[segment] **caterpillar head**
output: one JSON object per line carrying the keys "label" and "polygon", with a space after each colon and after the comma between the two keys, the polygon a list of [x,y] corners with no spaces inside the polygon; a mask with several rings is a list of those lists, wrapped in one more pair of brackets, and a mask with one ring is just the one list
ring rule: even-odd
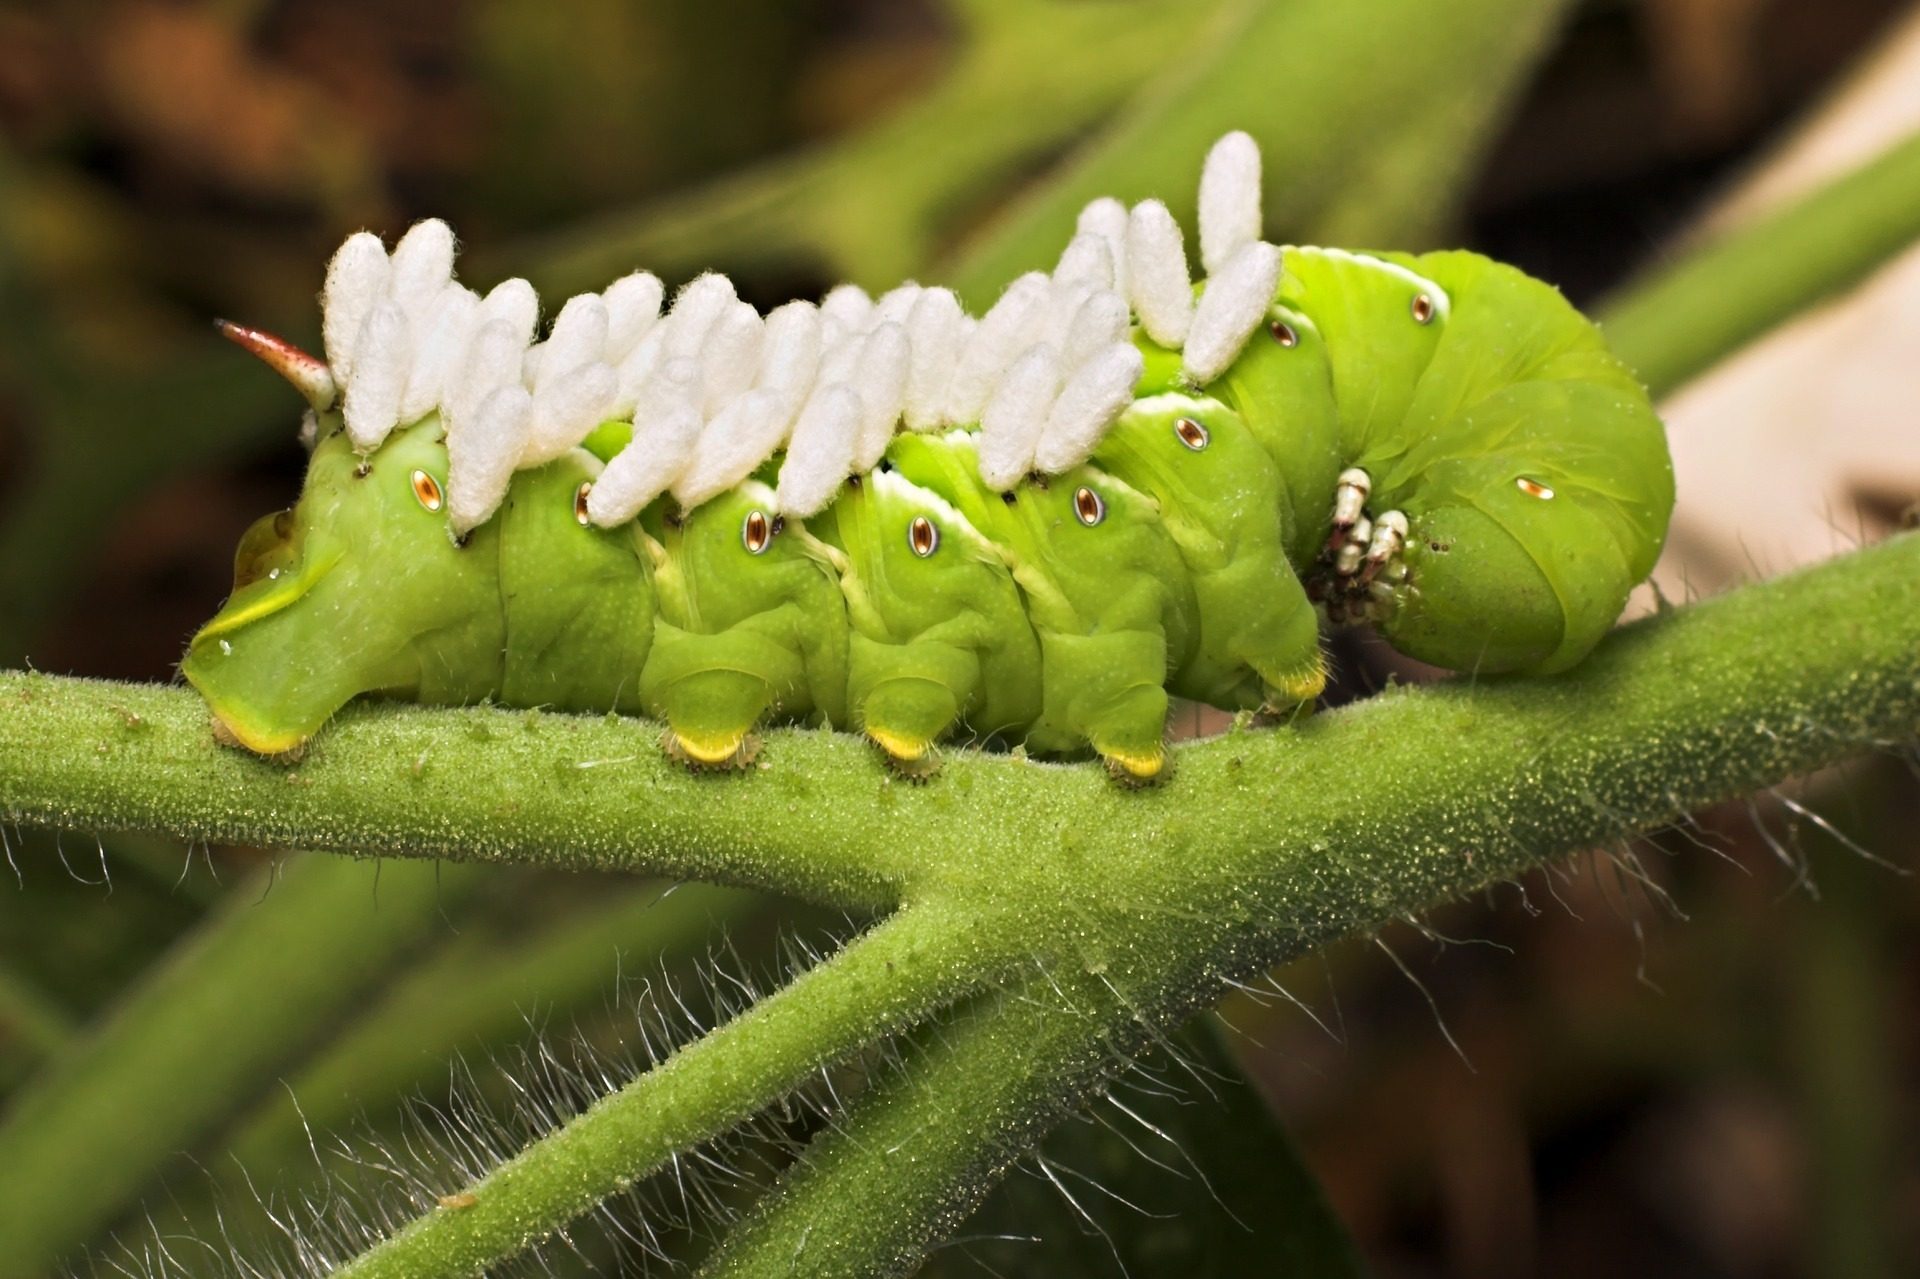
{"label": "caterpillar head", "polygon": [[236,555],[234,589],[221,611],[194,636],[180,670],[209,703],[219,735],[260,754],[282,754],[300,748],[343,704],[363,693],[390,692],[438,702],[482,695],[500,662],[501,636],[494,573],[473,571],[495,558],[495,534],[485,525],[459,546],[449,537],[445,512],[446,456],[437,415],[399,431],[369,457],[356,454],[337,414],[319,413],[312,457],[298,504],[257,522],[243,537]]}

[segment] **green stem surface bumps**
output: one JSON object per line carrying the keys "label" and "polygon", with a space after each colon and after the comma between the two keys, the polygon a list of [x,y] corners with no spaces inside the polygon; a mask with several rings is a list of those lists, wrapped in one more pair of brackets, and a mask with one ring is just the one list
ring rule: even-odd
{"label": "green stem surface bumps", "polygon": [[[1518,874],[1549,857],[1648,829],[1694,808],[1867,750],[1920,738],[1920,535],[1907,535],[1836,562],[1623,628],[1569,674],[1397,690],[1289,730],[1243,731],[1180,749],[1174,782],[1153,792],[1120,792],[1094,769],[958,751],[930,786],[895,785],[862,745],[829,733],[772,733],[764,771],[726,779],[685,777],[658,762],[645,724],[494,711],[371,707],[344,714],[291,785],[287,774],[211,745],[190,694],[27,675],[0,675],[0,818],[81,828],[156,825],[179,837],[334,842],[437,857],[471,841],[487,856],[711,874],[868,902],[896,893],[910,907],[837,958],[522,1154],[481,1185],[474,1208],[436,1211],[366,1259],[362,1274],[467,1274],[560,1226],[599,1195],[779,1096],[798,1076],[1030,964],[1110,993],[1061,1062],[1132,1041],[1217,997],[1224,979]],[[986,1131],[940,1138],[950,1176],[963,1180],[997,1164],[974,1143],[1010,1140]],[[1032,1137],[1052,1105],[1009,1109],[1011,1130]],[[965,1200],[964,1186],[925,1179],[947,1204]],[[1101,1076],[1061,1067],[1078,1094]],[[586,759],[624,759],[618,770],[579,768]],[[560,779],[548,801],[528,778]],[[415,772],[416,752],[443,765]]]}

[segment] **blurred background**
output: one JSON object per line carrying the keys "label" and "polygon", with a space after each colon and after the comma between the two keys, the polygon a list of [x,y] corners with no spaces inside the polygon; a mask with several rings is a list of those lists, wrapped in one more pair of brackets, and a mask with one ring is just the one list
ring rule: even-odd
{"label": "blurred background", "polygon": [[[218,608],[244,527],[298,492],[295,397],[211,332],[214,315],[275,329],[318,349],[315,295],[327,255],[348,231],[443,215],[463,238],[470,283],[527,272],[551,299],[644,264],[675,280],[720,267],[761,305],[857,280],[965,279],[976,304],[1026,263],[1012,230],[1049,181],[1178,76],[1181,40],[1268,6],[1152,0],[871,0],[285,1],[0,3],[0,664],[122,679],[167,680],[191,630]],[[1353,942],[1278,978],[1318,1015],[1241,1000],[1224,1009],[1239,1064],[1294,1134],[1368,1261],[1380,1276],[1887,1276],[1920,1273],[1920,892],[1810,819],[1907,872],[1916,865],[1920,804],[1912,773],[1878,762],[1722,811],[1635,850],[1610,850],[1441,913],[1383,938],[1420,985],[1375,945]],[[0,1111],[83,1049],[90,1031],[251,919],[334,959],[315,982],[297,954],[231,989],[234,1017],[283,995],[300,1013],[258,1070],[154,1140],[155,1159],[123,1169],[78,1236],[96,1243],[154,1213],[200,1222],[236,1167],[296,1179],[309,1125],[392,1127],[396,1097],[445,1094],[450,1053],[484,1062],[546,1033],[613,1045],[630,1035],[633,973],[694,973],[722,931],[749,967],[776,964],[781,931],[817,936],[834,922],[743,894],[509,872],[475,875],[293,859],[269,892],[270,851],[12,834],[0,886]],[[1896,0],[1585,0],[1541,18],[1540,40],[1505,64],[1458,157],[1398,222],[1368,221],[1366,191],[1308,172],[1270,235],[1401,227],[1393,248],[1462,244],[1511,260],[1588,305],[1718,227],[1737,225],[1920,128],[1920,24]],[[1677,601],[1884,536],[1920,495],[1914,352],[1920,345],[1920,259],[1909,257],[1668,399],[1682,499],[1660,589]],[[1341,639],[1342,697],[1418,673],[1359,639]],[[1259,108],[1309,131],[1322,103],[1277,82]]]}

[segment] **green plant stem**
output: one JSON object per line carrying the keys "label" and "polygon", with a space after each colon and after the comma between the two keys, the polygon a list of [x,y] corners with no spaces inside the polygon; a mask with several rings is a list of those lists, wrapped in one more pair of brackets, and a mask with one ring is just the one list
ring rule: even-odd
{"label": "green plant stem", "polygon": [[1233,129],[1249,130],[1262,145],[1266,224],[1294,237],[1336,244],[1413,247],[1450,225],[1468,172],[1527,73],[1547,46],[1568,6],[1564,0],[1367,0],[1362,4],[1267,4],[1230,6],[1197,32],[1182,56],[1166,59],[1158,80],[1106,128],[1078,147],[1059,173],[962,247],[958,261],[942,272],[971,304],[985,305],[1020,272],[1050,263],[1071,238],[1079,210],[1095,197],[1162,198],[1188,226],[1196,205],[1198,164],[1216,138]]}
{"label": "green plant stem", "polygon": [[[337,717],[301,764],[288,769],[215,744],[203,704],[186,688],[79,680],[28,673],[0,673],[0,796],[13,819],[68,828],[196,833],[183,838],[264,847],[296,845],[330,851],[631,871],[761,888],[872,915],[893,906],[920,856],[910,844],[880,844],[822,802],[822,785],[862,791],[883,811],[912,790],[877,768],[873,751],[857,738],[822,731],[782,730],[771,734],[752,778],[690,774],[662,755],[656,724],[478,708],[429,712],[397,705],[367,705]],[[785,764],[797,755],[810,763],[797,771]]]}
{"label": "green plant stem", "polygon": [[437,1079],[444,1083],[451,1055],[502,1043],[524,1033],[534,1012],[567,1014],[603,990],[628,960],[639,963],[692,950],[710,938],[716,925],[739,921],[762,908],[764,898],[734,890],[687,884],[667,894],[665,885],[650,882],[618,893],[593,909],[570,911],[533,937],[507,942],[475,922],[400,980],[383,1001],[246,1118],[226,1146],[225,1158],[260,1177],[304,1154],[312,1132],[343,1131],[357,1111],[392,1103]]}
{"label": "green plant stem", "polygon": [[727,1131],[822,1067],[924,1017],[1002,975],[1008,960],[982,950],[983,930],[962,917],[923,908],[897,914],[820,965],[589,1109],[553,1136],[533,1144],[469,1188],[470,1204],[431,1212],[336,1272],[343,1279],[414,1279],[437,1274],[473,1274],[524,1249],[617,1190],[663,1165],[672,1155]]}
{"label": "green plant stem", "polygon": [[[857,738],[814,730],[770,731],[760,768],[744,776],[691,776],[664,758],[647,721],[379,704],[348,709],[292,772],[214,744],[200,703],[188,689],[0,673],[0,819],[67,829],[154,829],[177,838],[415,856],[609,868],[747,883],[859,908],[942,892],[1005,896],[999,885],[1098,878],[1152,900],[1159,886],[1133,874],[1195,884],[1251,866],[1271,873],[1305,840],[1357,839],[1387,864],[1405,910],[1533,859],[1537,851],[1606,837],[1839,757],[1873,737],[1910,734],[1915,663],[1920,660],[1920,539],[1909,534],[1820,568],[1623,629],[1571,674],[1397,691],[1286,731],[1245,731],[1178,749],[1178,781],[1140,795],[1117,790],[1095,769],[956,749],[931,786],[898,785]],[[1660,785],[1667,802],[1591,813],[1616,774],[1622,785]],[[1534,797],[1549,761],[1558,761],[1572,792]],[[1861,731],[1845,741],[1808,726],[1859,721]],[[1409,854],[1431,849],[1456,858],[1430,866]],[[1510,788],[1523,785],[1535,803],[1513,809]],[[1356,901],[1380,898],[1382,884],[1369,882]],[[1521,861],[1487,864],[1494,849]]]}
{"label": "green plant stem", "polygon": [[1599,313],[1613,348],[1637,370],[1656,395],[1664,395],[1779,324],[1845,290],[1920,237],[1920,133],[1850,173],[1787,206],[1682,254],[1677,261],[1659,266],[1603,305]]}
{"label": "green plant stem", "polygon": [[845,1124],[813,1143],[806,1156],[728,1237],[699,1273],[707,1279],[802,1279],[812,1276],[904,1274],[973,1209],[1005,1168],[1087,1095],[1087,1086],[1129,1059],[1138,1042],[1108,1042],[1109,1027],[1125,1016],[1096,978],[1084,972],[1064,973],[976,1003],[926,1048],[911,1070],[856,1103]]}
{"label": "green plant stem", "polygon": [[36,1059],[59,1053],[73,1041],[77,1029],[65,1009],[27,978],[0,965],[0,1040],[11,1053],[25,1054]]}
{"label": "green plant stem", "polygon": [[217,911],[219,921],[176,950],[112,1016],[56,1057],[15,1101],[0,1128],[0,1276],[43,1273],[62,1253],[92,1237],[141,1188],[166,1156],[199,1138],[239,1097],[252,1096],[315,1035],[385,978],[390,963],[414,945],[441,911],[485,879],[473,868],[410,861],[379,866],[330,857],[301,857],[287,865],[270,891],[241,885]]}
{"label": "green plant stem", "polygon": [[545,292],[597,289],[640,264],[671,276],[713,267],[777,277],[812,271],[884,289],[924,268],[960,220],[1046,155],[1090,127],[1166,65],[1222,8],[1244,7],[1248,0],[1142,0],[1115,7],[1053,2],[1010,5],[977,1],[959,6],[962,31],[952,61],[923,95],[836,141],[746,170],[688,194],[594,220],[477,260],[480,272],[526,271]]}
{"label": "green plant stem", "polygon": [[[841,872],[868,857],[894,865],[910,908],[868,939],[911,948],[923,917],[968,920],[967,943],[999,964],[1018,954],[1050,971],[1098,974],[1133,1026],[1165,1026],[1218,995],[1223,974],[1268,967],[1322,943],[1514,876],[1550,857],[1645,830],[1697,806],[1920,734],[1920,535],[1906,535],[1826,565],[1623,628],[1578,669],[1551,679],[1486,680],[1396,691],[1285,731],[1245,731],[1179,749],[1176,781],[1149,793],[1121,793],[1094,770],[957,751],[931,786],[897,787],[857,742],[817,731],[772,734],[766,771],[731,779],[687,778],[655,760],[651,728],[631,722],[416,708],[372,707],[345,715],[304,770],[306,786],[208,743],[189,694],[28,675],[0,676],[0,809],[8,820],[86,827],[159,821],[179,837],[204,838],[206,822],[239,839],[296,835],[320,843],[345,830],[379,848],[435,854],[472,837],[494,856],[559,847],[539,806],[501,806],[518,779],[578,776],[580,759],[635,757],[618,781],[561,796],[600,862],[766,868],[784,879],[830,826],[824,859]],[[571,1125],[518,1158],[607,1186],[638,1173],[628,1141],[695,1140],[778,1095],[803,1062],[828,1060],[993,976],[919,965],[940,978],[904,1002],[844,1016],[805,979],[603,1105],[590,1142]],[[420,1226],[405,1237],[410,1274],[464,1274],[484,1262],[474,1245],[438,1246],[444,1232]],[[583,1201],[537,1196],[543,1216],[487,1217],[500,1247],[558,1227]],[[392,801],[377,799],[419,750],[448,751],[463,743],[462,766],[408,781]],[[703,855],[664,851],[631,806],[636,790],[673,817],[673,831]],[[815,975],[845,971],[879,949],[862,942]],[[772,810],[766,827],[748,831],[738,815]],[[313,794],[340,798],[347,825]],[[613,839],[608,813],[625,815],[624,836]],[[115,700],[146,725],[130,729]]]}

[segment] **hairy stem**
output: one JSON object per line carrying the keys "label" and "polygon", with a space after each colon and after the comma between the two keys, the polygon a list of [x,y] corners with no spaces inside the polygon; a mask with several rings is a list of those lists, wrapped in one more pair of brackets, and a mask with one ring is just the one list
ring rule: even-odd
{"label": "hairy stem", "polygon": [[1010,1164],[1085,1096],[1086,1085],[1125,1066],[1140,1037],[1108,1042],[1117,1016],[1113,997],[1086,973],[1066,973],[977,1002],[911,1061],[911,1069],[856,1104],[844,1125],[822,1136],[748,1219],[733,1230],[700,1273],[710,1279],[798,1279],[904,1274],[967,1215]]}
{"label": "hairy stem", "polygon": [[611,1194],[664,1164],[672,1155],[721,1134],[789,1091],[813,1072],[885,1037],[1004,975],[1009,960],[986,949],[994,940],[968,919],[922,907],[900,912],[782,990],[686,1048],[467,1188],[466,1206],[433,1211],[336,1272],[351,1279],[408,1279],[473,1274],[532,1245]]}
{"label": "hairy stem", "polygon": [[[672,1061],[482,1183],[486,1208],[435,1213],[379,1252],[372,1273],[462,1273],[546,1232],[671,1152],[736,1120],[807,1071],[1006,973],[1014,955],[1054,972],[1094,974],[1115,1001],[1099,1035],[1167,1025],[1218,996],[1222,980],[1520,873],[1550,857],[1642,831],[1700,805],[1920,733],[1920,538],[1909,534],[1840,561],[1623,628],[1577,670],[1554,678],[1467,681],[1388,694],[1286,731],[1245,731],[1180,749],[1177,780],[1154,793],[1120,793],[1093,770],[957,751],[932,786],[896,787],[858,744],[825,732],[775,733],[765,773],[713,782],[633,758],[625,787],[595,785],[562,796],[596,863],[779,867],[804,863],[816,838],[832,885],[868,860],[888,865],[909,908],[837,959]],[[295,787],[264,765],[207,748],[189,694],[33,676],[0,676],[0,809],[7,818],[74,826],[161,824],[192,837],[211,819],[231,838],[294,838],[323,846],[342,819],[309,793],[338,797],[355,837],[394,851],[444,852],[449,829],[501,857],[565,848],[556,822],[519,778],[577,775],[580,759],[639,748],[652,731],[632,723],[484,711],[372,708],[344,715]],[[431,786],[402,782],[402,800],[376,800],[418,744],[438,734],[464,735],[463,763]],[[698,853],[668,852],[643,825],[651,804]],[[767,817],[766,831],[747,831],[741,812]],[[978,1150],[949,1169],[956,1176],[980,1164]],[[169,790],[164,804],[139,789],[159,781]],[[110,706],[142,716],[136,729]]]}
{"label": "hairy stem", "polygon": [[1912,136],[1858,169],[1787,206],[1689,252],[1627,288],[1603,307],[1600,314],[1611,345],[1636,369],[1656,395],[1664,395],[1770,329],[1851,286],[1920,237],[1920,135]]}
{"label": "hairy stem", "polygon": [[[1100,1088],[1183,1013],[1216,999],[1235,970],[1263,967],[1340,932],[1368,930],[1397,915],[1515,874],[1550,855],[1647,828],[1690,807],[1850,753],[1920,738],[1920,536],[1855,556],[1853,560],[1629,629],[1568,680],[1561,714],[1527,732],[1506,717],[1550,681],[1521,681],[1442,694],[1485,705],[1486,715],[1460,716],[1451,748],[1427,738],[1396,743],[1392,725],[1376,737],[1376,772],[1398,806],[1380,821],[1348,787],[1331,783],[1326,815],[1275,805],[1282,825],[1331,819],[1328,830],[1267,877],[1279,901],[1263,906],[1258,869],[1209,915],[1193,893],[1164,897],[1165,921],[1116,909],[1103,959],[1068,967],[1069,952],[1048,956],[1050,979],[975,1006],[905,1077],[864,1101],[837,1131],[826,1134],[708,1263],[714,1278],[907,1273],[962,1220],[1009,1164]],[[1900,610],[1907,620],[1883,647],[1831,613],[1858,597],[1878,623]],[[1782,647],[1817,642],[1823,651],[1803,668],[1760,636],[1738,643],[1739,629],[1770,617],[1799,624],[1776,636]],[[1252,926],[1207,927],[1239,906]],[[1205,839],[1171,854],[1193,857]],[[1310,774],[1290,794],[1309,795]],[[1341,805],[1353,810],[1342,833]]]}
{"label": "hairy stem", "polygon": [[751,778],[692,776],[663,756],[657,726],[643,721],[475,709],[428,711],[395,705],[367,705],[338,716],[299,766],[281,767],[216,744],[202,702],[185,688],[80,680],[26,673],[0,673],[0,812],[6,820],[89,830],[151,829],[193,841],[632,871],[758,887],[867,914],[892,907],[918,858],[911,846],[875,842],[820,799],[829,791],[865,792],[884,809],[900,793],[860,739],[824,732],[776,732]]}
{"label": "hairy stem", "polygon": [[0,1130],[0,1275],[41,1274],[66,1250],[94,1235],[142,1187],[165,1157],[201,1138],[238,1096],[253,1096],[315,1036],[386,977],[389,967],[420,940],[445,907],[471,892],[484,878],[477,870],[419,862],[377,866],[326,857],[307,857],[289,864],[272,893],[239,888],[220,909],[217,926],[194,934],[105,1022],[80,1037],[14,1101]]}

